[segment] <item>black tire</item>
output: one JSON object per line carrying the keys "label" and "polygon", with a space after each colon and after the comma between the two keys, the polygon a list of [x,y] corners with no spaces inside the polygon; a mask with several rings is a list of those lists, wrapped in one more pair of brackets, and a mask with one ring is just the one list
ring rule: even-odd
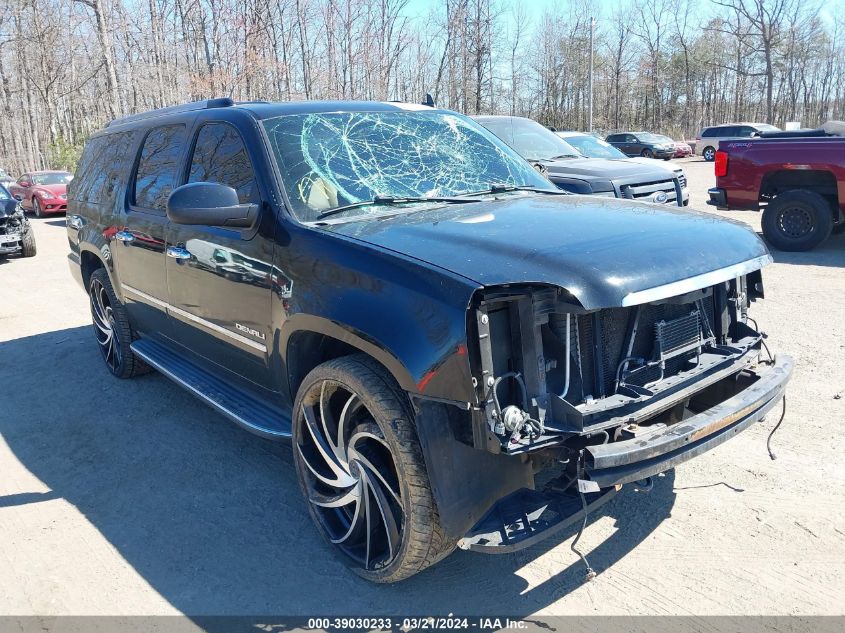
{"label": "black tire", "polygon": [[150,371],[150,367],[134,354],[129,346],[134,338],[125,308],[116,297],[108,275],[105,269],[99,268],[91,274],[88,285],[89,302],[91,308],[94,334],[107,367],[112,374],[119,378],[130,378]]}
{"label": "black tire", "polygon": [[781,251],[806,251],[815,248],[830,236],[833,226],[833,211],[828,201],[817,192],[806,190],[789,190],[779,194],[771,201],[763,212],[762,223],[763,235],[772,246]]}
{"label": "black tire", "polygon": [[702,152],[702,155],[705,161],[710,162],[715,161],[715,155],[716,149],[711,146],[706,146]]}
{"label": "black tire", "polygon": [[845,221],[835,224],[832,228],[832,234],[840,234],[845,233]]}
{"label": "black tire", "polygon": [[46,217],[42,209],[39,201],[35,195],[33,195],[32,201],[33,212],[37,218],[41,218]]}
{"label": "black tire", "polygon": [[36,255],[37,251],[34,232],[30,225],[26,230],[21,237],[22,250],[21,253],[23,257],[32,257]]}
{"label": "black tire", "polygon": [[643,157],[649,158],[653,158],[654,154],[653,153],[650,149],[646,148],[642,150],[641,155]]}
{"label": "black tire", "polygon": [[327,361],[307,374],[298,391],[293,408],[293,456],[300,486],[318,531],[355,573],[368,580],[381,583],[397,582],[419,572],[453,552],[455,543],[445,537],[431,489],[415,426],[413,410],[406,395],[384,369],[365,355],[354,355]]}

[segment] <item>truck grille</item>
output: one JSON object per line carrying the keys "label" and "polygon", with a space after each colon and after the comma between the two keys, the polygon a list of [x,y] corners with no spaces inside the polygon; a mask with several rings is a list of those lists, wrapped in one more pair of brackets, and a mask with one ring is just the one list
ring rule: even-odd
{"label": "truck grille", "polygon": [[687,180],[685,174],[681,173],[677,174],[677,175],[679,183],[682,189],[687,187]]}
{"label": "truck grille", "polygon": [[[620,363],[628,356],[650,360],[664,360],[663,378],[670,377],[690,366],[689,360],[696,358],[699,341],[706,339],[714,326],[714,308],[712,294],[698,303],[676,304],[647,304],[639,307],[640,312],[635,336],[629,353],[629,335],[636,317],[637,307],[607,309],[578,317],[578,345],[580,353],[583,396],[603,397],[613,393]],[[661,369],[656,366],[633,371],[625,381],[629,384],[642,386],[661,378]]]}
{"label": "truck grille", "polygon": [[675,181],[672,179],[654,182],[634,184],[628,184],[620,186],[620,193],[623,198],[645,201],[655,201],[655,197],[662,191],[666,196],[665,202],[676,202],[676,194]]}

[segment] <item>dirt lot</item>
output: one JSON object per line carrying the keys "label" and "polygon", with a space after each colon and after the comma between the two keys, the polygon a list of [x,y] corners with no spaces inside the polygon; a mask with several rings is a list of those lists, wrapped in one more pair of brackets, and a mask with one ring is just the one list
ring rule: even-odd
{"label": "dirt lot", "polygon": [[[93,339],[86,300],[67,272],[64,218],[34,220],[39,252],[37,258],[0,263],[0,614],[363,614],[452,612],[478,614],[844,614],[845,603],[845,235],[838,236],[810,254],[774,254],[777,262],[764,273],[768,299],[755,305],[752,314],[769,334],[769,347],[797,357],[785,422],[772,443],[779,459],[770,462],[764,441],[777,416],[658,479],[650,494],[626,489],[593,518],[581,542],[599,577],[583,585],[583,567],[569,548],[573,531],[516,555],[490,556],[460,552],[425,573],[396,586],[370,586],[345,570],[318,539],[296,486],[289,445],[270,443],[240,430],[158,374],[121,382],[107,375]],[[692,207],[705,210],[706,189],[712,185],[712,166],[696,159],[685,162],[692,189]],[[749,223],[760,230],[756,213],[723,213]]]}

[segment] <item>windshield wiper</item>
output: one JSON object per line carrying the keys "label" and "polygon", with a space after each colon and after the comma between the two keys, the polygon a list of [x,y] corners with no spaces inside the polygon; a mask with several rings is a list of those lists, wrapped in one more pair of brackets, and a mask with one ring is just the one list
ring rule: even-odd
{"label": "windshield wiper", "polygon": [[577,154],[562,154],[551,157],[538,159],[538,160],[543,161],[553,161],[562,159],[567,158],[581,158],[584,156]]}
{"label": "windshield wiper", "polygon": [[569,192],[557,189],[549,189],[526,185],[492,184],[489,189],[461,194],[462,197],[468,197],[489,194],[493,194],[517,191],[527,191],[555,195],[565,195]]}
{"label": "windshield wiper", "polygon": [[353,209],[369,206],[384,205],[392,205],[425,202],[457,203],[460,204],[476,201],[462,198],[450,197],[440,197],[436,196],[428,197],[397,197],[376,195],[372,200],[368,200],[356,202],[327,210],[318,215],[316,219],[320,220]]}

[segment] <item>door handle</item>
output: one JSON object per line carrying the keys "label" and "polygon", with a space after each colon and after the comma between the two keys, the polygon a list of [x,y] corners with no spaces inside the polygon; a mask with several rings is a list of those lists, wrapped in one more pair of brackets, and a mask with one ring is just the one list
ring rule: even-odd
{"label": "door handle", "polygon": [[192,254],[187,250],[183,248],[170,246],[171,247],[167,247],[166,252],[167,256],[173,258],[177,260],[187,260],[191,258]]}
{"label": "door handle", "polygon": [[114,234],[114,238],[124,243],[132,243],[135,239],[134,235],[130,232],[126,231],[120,231]]}

